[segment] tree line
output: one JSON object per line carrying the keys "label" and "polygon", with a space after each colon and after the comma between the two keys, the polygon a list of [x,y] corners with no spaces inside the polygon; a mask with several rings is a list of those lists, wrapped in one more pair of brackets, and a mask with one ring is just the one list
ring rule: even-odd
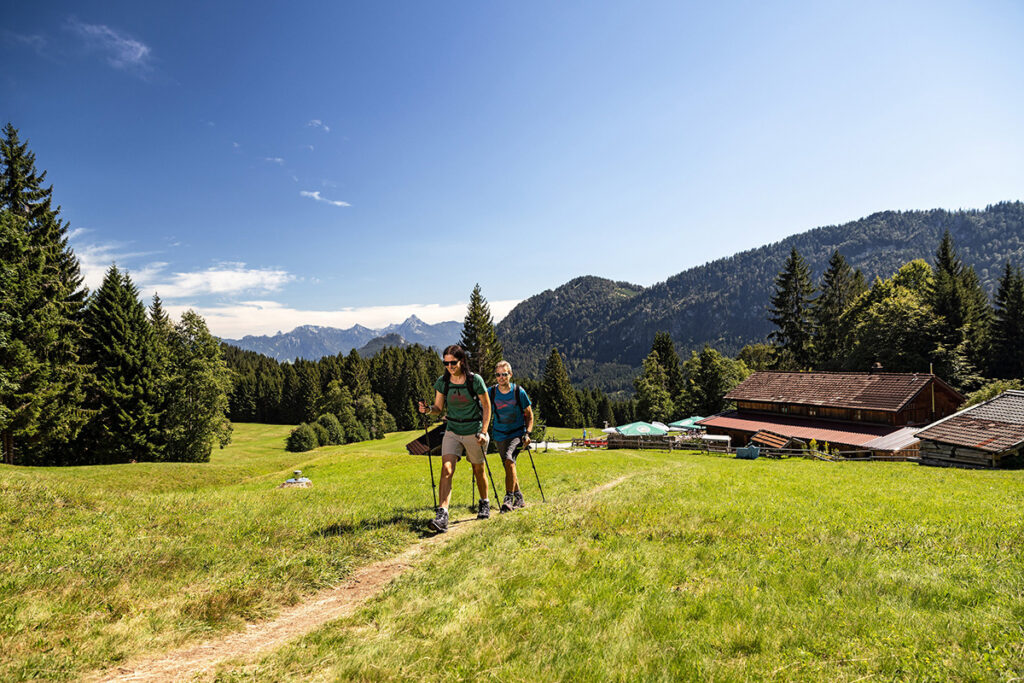
{"label": "tree line", "polygon": [[853,270],[839,251],[834,252],[820,282],[815,284],[800,253],[794,248],[775,280],[769,319],[774,326],[767,345],[750,346],[741,351],[762,366],[781,369],[866,370],[876,364],[891,372],[926,372],[931,369],[965,394],[993,380],[1020,380],[1024,375],[1024,277],[1020,265],[1006,261],[997,279],[994,296],[989,299],[974,268],[963,263],[949,231],[945,232],[931,265],[920,259],[908,262],[886,279],[878,277],[869,287],[859,271]]}
{"label": "tree line", "polygon": [[226,445],[232,429],[226,416],[230,373],[202,318],[190,310],[174,325],[156,296],[148,312],[129,276],[111,265],[100,288],[91,294],[83,284],[79,262],[68,242],[68,225],[53,202],[53,188],[45,185],[46,172],[36,170],[35,157],[9,122],[0,139],[0,441],[4,463],[31,465],[71,465],[118,463],[134,461],[207,461],[214,444]]}

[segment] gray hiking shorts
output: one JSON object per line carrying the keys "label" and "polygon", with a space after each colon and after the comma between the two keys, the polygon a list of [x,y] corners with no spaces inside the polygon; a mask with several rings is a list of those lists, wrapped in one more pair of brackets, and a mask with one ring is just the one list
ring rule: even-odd
{"label": "gray hiking shorts", "polygon": [[472,464],[480,464],[484,463],[484,453],[487,447],[487,440],[482,447],[477,439],[476,434],[464,435],[458,435],[449,430],[444,433],[441,451],[442,455],[454,455],[461,458],[464,454]]}
{"label": "gray hiking shorts", "polygon": [[510,461],[515,463],[522,447],[523,437],[512,437],[514,438],[503,440],[499,440],[495,442],[497,452],[503,461]]}

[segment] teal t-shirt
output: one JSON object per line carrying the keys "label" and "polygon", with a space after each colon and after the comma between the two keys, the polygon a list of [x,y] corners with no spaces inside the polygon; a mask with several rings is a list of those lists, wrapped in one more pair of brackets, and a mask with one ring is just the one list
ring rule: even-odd
{"label": "teal t-shirt", "polygon": [[[465,383],[458,384],[450,382],[446,400],[448,423],[448,429],[458,435],[470,435],[478,433],[482,430],[482,412],[477,406],[477,402],[474,396],[486,395],[487,389],[483,379],[479,374],[473,374],[473,386],[471,394]],[[435,381],[434,387],[437,392],[444,393],[444,376]]]}

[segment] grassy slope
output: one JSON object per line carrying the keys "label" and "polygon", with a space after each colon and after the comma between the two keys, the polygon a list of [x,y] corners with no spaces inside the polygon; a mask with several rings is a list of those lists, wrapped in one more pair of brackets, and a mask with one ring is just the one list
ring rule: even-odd
{"label": "grassy slope", "polygon": [[351,618],[338,620],[254,666],[220,671],[222,680],[374,678],[535,680],[540,679],[686,680],[809,679],[1017,680],[1024,667],[1024,473],[941,470],[888,462],[835,464],[805,461],[740,461],[712,456],[649,453],[618,456],[645,469],[630,481],[584,501],[568,498],[491,520],[476,533],[458,538]]}
{"label": "grassy slope", "polygon": [[[150,464],[48,469],[0,467],[0,680],[73,677],[80,672],[114,663],[139,652],[165,649],[181,642],[240,627],[247,620],[261,618],[315,590],[338,582],[356,567],[395,552],[421,536],[432,513],[427,462],[404,454],[411,433],[390,435],[384,440],[293,455],[282,450],[288,427],[236,424],[234,443],[206,464]],[[552,454],[538,454],[546,492],[557,497],[615,476],[627,466],[609,454],[585,461]],[[470,503],[469,469],[462,465],[457,471],[452,508]],[[275,489],[297,467],[315,481],[313,489]],[[529,497],[535,485],[529,479],[523,485]],[[491,459],[501,487],[499,466]]]}

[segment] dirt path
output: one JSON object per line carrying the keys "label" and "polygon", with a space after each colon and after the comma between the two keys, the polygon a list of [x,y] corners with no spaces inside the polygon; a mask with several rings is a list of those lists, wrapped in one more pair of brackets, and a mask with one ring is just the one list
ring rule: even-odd
{"label": "dirt path", "polygon": [[[219,663],[231,659],[243,659],[250,661],[331,621],[351,614],[362,604],[382,591],[395,578],[415,565],[416,561],[434,548],[441,546],[473,528],[472,517],[452,522],[448,533],[426,538],[414,544],[397,556],[374,563],[358,570],[343,584],[316,594],[306,601],[285,609],[273,620],[248,624],[246,630],[148,658],[137,660],[86,678],[91,681],[178,681],[208,676]],[[619,485],[634,475],[628,474],[577,495],[590,497]]]}

